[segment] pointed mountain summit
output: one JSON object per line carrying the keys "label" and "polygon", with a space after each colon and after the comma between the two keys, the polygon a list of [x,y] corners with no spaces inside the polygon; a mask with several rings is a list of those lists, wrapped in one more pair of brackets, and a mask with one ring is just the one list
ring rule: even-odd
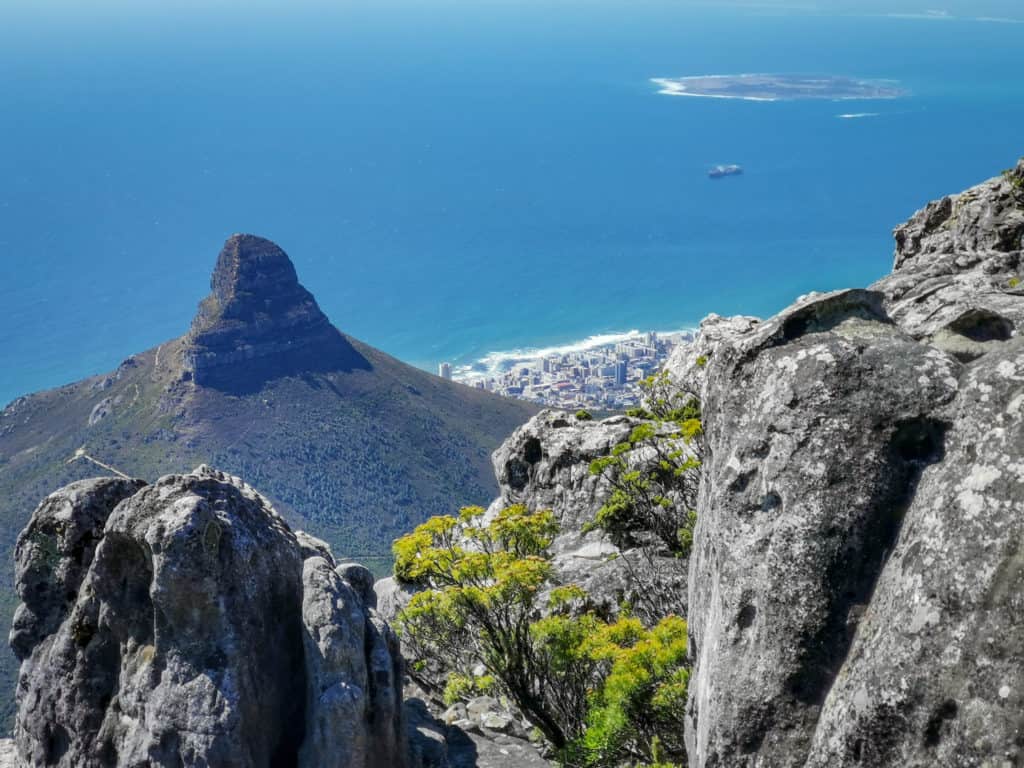
{"label": "pointed mountain summit", "polygon": [[237,233],[227,240],[219,256],[211,278],[211,294],[201,302],[183,349],[183,362],[196,384],[239,394],[256,391],[268,380],[303,373],[322,373],[368,367],[368,363],[332,325],[317,304],[313,295],[300,284],[293,264],[282,249],[268,239]]}
{"label": "pointed mountain summit", "polygon": [[[464,504],[486,504],[498,491],[489,457],[504,438],[539,409],[446,380],[401,362],[335,329],[299,280],[288,256],[274,242],[250,235],[229,237],[215,264],[209,296],[203,300],[187,334],[128,358],[113,372],[16,400],[0,413],[0,569],[0,606],[13,607],[11,556],[14,539],[41,498],[69,482],[111,473],[90,459],[147,481],[205,464],[247,478],[290,523],[329,541],[337,554],[389,569],[391,540],[433,515],[455,512]],[[0,651],[0,693],[11,688],[16,667],[13,656]]]}

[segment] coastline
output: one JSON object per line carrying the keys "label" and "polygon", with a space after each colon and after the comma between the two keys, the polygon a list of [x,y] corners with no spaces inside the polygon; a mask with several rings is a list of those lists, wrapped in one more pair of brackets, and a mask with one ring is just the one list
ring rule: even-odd
{"label": "coastline", "polygon": [[[452,370],[453,379],[461,381],[474,381],[480,378],[501,373],[518,364],[536,362],[552,356],[561,356],[592,351],[624,342],[637,340],[652,332],[659,336],[671,336],[681,334],[694,334],[698,331],[696,325],[672,330],[658,331],[643,331],[636,329],[625,331],[612,331],[593,334],[580,340],[544,346],[533,346],[491,351],[468,362],[461,361],[457,357]],[[434,371],[444,361],[439,360],[433,365]]]}
{"label": "coastline", "polygon": [[470,386],[506,396],[531,401],[545,406],[570,410],[576,409],[623,410],[639,404],[643,396],[642,381],[660,370],[677,346],[692,343],[697,331],[693,327],[669,331],[630,331],[595,334],[578,341],[562,344],[490,352],[472,361],[452,365],[446,361],[439,364],[436,370],[440,376]]}

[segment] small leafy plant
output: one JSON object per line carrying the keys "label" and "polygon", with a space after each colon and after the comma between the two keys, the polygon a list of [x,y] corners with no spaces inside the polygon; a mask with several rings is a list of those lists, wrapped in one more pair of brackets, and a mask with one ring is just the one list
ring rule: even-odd
{"label": "small leafy plant", "polygon": [[1009,184],[1011,188],[1011,194],[1018,205],[1024,206],[1024,173],[1018,168],[1003,170],[1002,176]]}
{"label": "small leafy plant", "polygon": [[631,410],[628,414],[647,421],[634,428],[626,441],[616,446],[609,455],[591,461],[590,474],[604,477],[612,485],[612,492],[588,528],[604,530],[618,546],[624,548],[640,546],[651,533],[668,552],[682,556],[688,555],[692,532],[699,477],[701,440],[703,436],[699,402],[695,395],[677,389],[664,373],[645,380],[645,408]]}

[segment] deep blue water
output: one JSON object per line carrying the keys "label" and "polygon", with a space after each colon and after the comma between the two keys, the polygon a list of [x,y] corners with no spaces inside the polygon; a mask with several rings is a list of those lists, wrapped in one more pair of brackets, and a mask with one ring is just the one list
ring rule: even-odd
{"label": "deep blue water", "polygon": [[[126,356],[185,331],[223,240],[234,231],[252,231],[281,243],[335,325],[405,360],[432,368],[441,359],[464,361],[493,350],[566,342],[603,331],[691,326],[708,312],[770,314],[806,290],[866,284],[889,270],[892,227],[930,199],[992,176],[1024,152],[1024,52],[1020,25],[710,10],[656,2],[343,2],[333,6],[249,7],[244,13],[198,4],[179,11],[68,9],[61,16],[35,6],[5,13],[0,39],[0,401],[112,368]],[[900,79],[913,96],[894,102],[753,103],[659,96],[649,77],[741,72],[815,73]],[[713,183],[704,176],[709,165],[736,162],[746,166],[746,176]],[[844,112],[879,112],[873,119],[837,120]]]}

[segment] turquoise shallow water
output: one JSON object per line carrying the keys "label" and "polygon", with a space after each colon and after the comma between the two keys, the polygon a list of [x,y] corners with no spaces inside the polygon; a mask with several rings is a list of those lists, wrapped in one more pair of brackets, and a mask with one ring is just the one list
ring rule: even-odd
{"label": "turquoise shallow water", "polygon": [[[494,350],[565,343],[599,332],[693,326],[707,312],[769,314],[806,290],[866,284],[889,270],[892,227],[930,199],[991,176],[1024,152],[1024,50],[1015,24],[707,10],[674,3],[381,3],[250,7],[243,15],[227,7],[54,14],[28,9],[9,14],[0,37],[0,401],[112,368],[127,355],[179,334],[187,327],[223,238],[239,230],[274,238],[291,254],[302,278],[338,327],[404,359],[430,368],[443,359],[464,363]],[[898,79],[913,95],[894,102],[753,103],[658,96],[649,77],[741,72],[817,73]],[[711,183],[705,170],[716,163],[742,163],[745,176]],[[875,118],[838,119],[849,112],[879,113]]]}

